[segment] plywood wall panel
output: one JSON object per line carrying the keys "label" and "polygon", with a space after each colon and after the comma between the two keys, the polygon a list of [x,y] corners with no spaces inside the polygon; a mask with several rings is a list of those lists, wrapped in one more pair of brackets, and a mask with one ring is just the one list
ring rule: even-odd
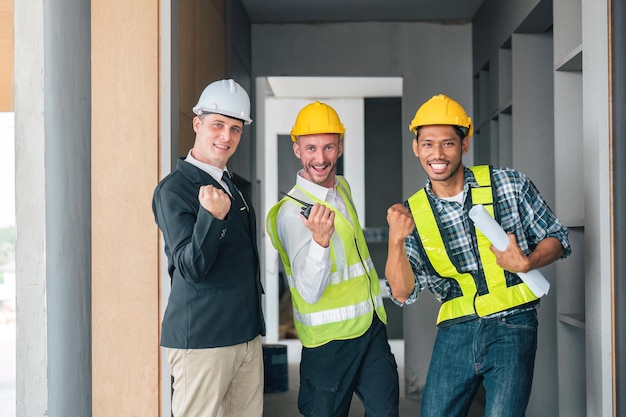
{"label": "plywood wall panel", "polygon": [[14,109],[13,99],[14,93],[13,73],[14,69],[14,44],[13,40],[14,16],[14,0],[0,0],[0,112],[12,112]]}
{"label": "plywood wall panel", "polygon": [[192,129],[193,109],[204,87],[214,80],[224,78],[226,69],[225,50],[225,15],[224,0],[193,0],[180,2],[179,52],[180,130],[180,150],[181,156],[186,154],[193,145],[194,133]]}
{"label": "plywood wall panel", "polygon": [[120,416],[151,417],[160,416],[159,334],[160,320],[159,297],[159,235],[151,211],[151,198],[159,173],[159,2],[147,0],[92,0],[92,269],[92,349],[93,417]]}

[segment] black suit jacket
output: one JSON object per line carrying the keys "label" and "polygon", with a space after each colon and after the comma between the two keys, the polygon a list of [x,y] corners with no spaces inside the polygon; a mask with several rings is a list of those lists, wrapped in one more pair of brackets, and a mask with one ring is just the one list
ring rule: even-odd
{"label": "black suit jacket", "polygon": [[[154,192],[152,206],[155,219],[163,235],[171,284],[171,291],[162,324],[161,346],[188,349],[228,346],[245,342],[265,333],[265,325],[261,307],[262,285],[260,279],[259,261],[256,240],[256,227],[255,214],[248,198],[249,212],[241,212],[233,206],[224,220],[217,219],[199,205],[198,196],[200,186],[208,184],[222,188],[211,176],[180,158],[176,169],[159,183]],[[241,215],[249,216],[250,230],[246,225]]]}

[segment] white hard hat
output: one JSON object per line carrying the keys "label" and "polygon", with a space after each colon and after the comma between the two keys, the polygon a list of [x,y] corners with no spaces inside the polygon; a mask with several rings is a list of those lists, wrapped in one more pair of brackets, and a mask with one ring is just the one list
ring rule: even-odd
{"label": "white hard hat", "polygon": [[248,94],[238,83],[231,79],[224,79],[209,84],[203,91],[196,105],[193,109],[194,114],[199,115],[206,113],[216,113],[241,120],[247,125],[253,122],[250,116],[250,100]]}

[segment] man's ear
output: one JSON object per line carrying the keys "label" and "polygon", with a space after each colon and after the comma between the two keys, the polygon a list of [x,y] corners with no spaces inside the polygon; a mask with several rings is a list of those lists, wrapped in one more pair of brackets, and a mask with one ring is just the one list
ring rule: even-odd
{"label": "man's ear", "polygon": [[293,145],[293,149],[295,156],[299,159],[301,159],[300,150],[300,148],[297,142],[294,142]]}
{"label": "man's ear", "polygon": [[192,121],[192,123],[193,129],[195,133],[199,133],[198,132],[202,123],[202,121],[199,116],[195,116]]}
{"label": "man's ear", "polygon": [[338,147],[338,158],[342,156],[343,152],[343,140],[339,140]]}
{"label": "man's ear", "polygon": [[470,144],[470,138],[468,137],[466,137],[462,139],[462,154],[466,154],[469,150]]}
{"label": "man's ear", "polygon": [[418,143],[417,137],[415,138],[414,138],[412,143],[412,147],[414,154],[417,158],[419,158]]}

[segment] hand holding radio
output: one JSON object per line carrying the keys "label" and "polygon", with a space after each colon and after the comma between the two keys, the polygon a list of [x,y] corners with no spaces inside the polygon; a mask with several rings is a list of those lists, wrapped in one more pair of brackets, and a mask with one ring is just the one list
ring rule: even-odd
{"label": "hand holding radio", "polygon": [[307,220],[310,214],[313,204],[305,202],[290,195],[286,193],[281,191],[281,194],[294,200],[300,204],[302,205],[301,213]]}
{"label": "hand holding radio", "polygon": [[294,200],[300,204],[302,207],[300,214],[304,217],[303,222],[306,227],[312,232],[313,238],[321,247],[329,247],[331,237],[334,232],[334,218],[335,214],[333,210],[325,205],[308,203],[303,201],[283,192],[280,193]]}

